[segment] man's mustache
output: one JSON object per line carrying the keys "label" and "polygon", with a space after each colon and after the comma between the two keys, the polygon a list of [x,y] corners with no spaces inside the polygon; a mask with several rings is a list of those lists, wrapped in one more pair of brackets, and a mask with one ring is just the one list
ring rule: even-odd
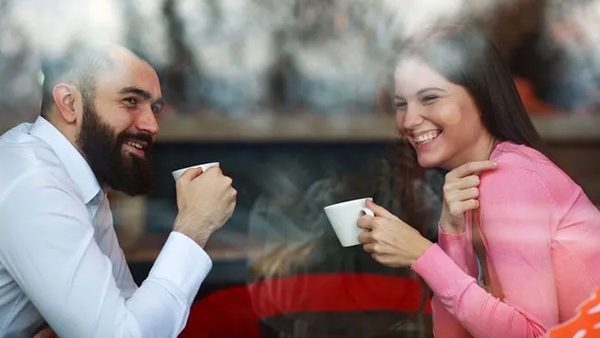
{"label": "man's mustache", "polygon": [[130,139],[137,140],[146,145],[145,150],[146,151],[151,150],[154,144],[152,136],[150,133],[142,132],[134,133],[128,132],[124,132],[119,135],[117,144],[120,146],[121,145],[126,141],[124,140]]}

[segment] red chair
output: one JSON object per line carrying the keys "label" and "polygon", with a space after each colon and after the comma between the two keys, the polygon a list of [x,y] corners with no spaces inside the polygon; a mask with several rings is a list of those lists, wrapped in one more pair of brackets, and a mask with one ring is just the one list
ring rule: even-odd
{"label": "red chair", "polygon": [[400,276],[363,273],[323,273],[297,275],[288,277],[274,278],[220,290],[196,302],[191,310],[187,326],[179,337],[190,338],[226,338],[252,338],[260,336],[259,322],[263,319],[284,314],[292,314],[316,312],[345,312],[388,311],[415,314],[421,311],[431,313],[429,298],[424,293],[423,284],[415,278]]}

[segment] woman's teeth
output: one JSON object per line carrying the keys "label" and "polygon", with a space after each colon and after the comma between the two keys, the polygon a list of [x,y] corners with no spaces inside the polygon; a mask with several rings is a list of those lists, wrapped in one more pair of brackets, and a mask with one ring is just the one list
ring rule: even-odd
{"label": "woman's teeth", "polygon": [[414,139],[416,144],[423,144],[428,143],[432,141],[438,137],[441,133],[440,131],[432,131],[415,137]]}

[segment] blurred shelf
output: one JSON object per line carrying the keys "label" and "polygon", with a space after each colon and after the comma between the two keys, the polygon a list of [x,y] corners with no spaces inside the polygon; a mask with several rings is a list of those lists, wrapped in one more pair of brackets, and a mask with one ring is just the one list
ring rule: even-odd
{"label": "blurred shelf", "polygon": [[[159,142],[168,143],[203,142],[367,142],[390,141],[398,138],[394,117],[386,115],[323,115],[303,113],[293,114],[259,114],[235,117],[227,116],[188,116],[182,115],[161,120],[161,131],[158,138]],[[600,116],[584,117],[561,116],[559,117],[536,117],[532,120],[540,133],[547,142],[560,143],[600,143]],[[0,118],[0,134],[18,123],[9,119]]]}
{"label": "blurred shelf", "polygon": [[600,116],[588,117],[576,117],[562,116],[560,117],[543,117],[533,118],[534,125],[540,134],[546,142],[571,143],[600,143]]}
{"label": "blurred shelf", "polygon": [[[192,142],[365,142],[390,141],[398,138],[393,116],[377,115],[346,116],[342,115],[328,116],[321,116],[314,114],[274,115],[254,115],[242,117],[223,117],[213,116],[209,117],[185,116],[161,120],[161,130],[158,140],[165,143]],[[546,142],[572,143],[600,143],[600,117],[593,117],[579,118],[566,116],[564,117],[543,117],[533,118],[533,122]]]}
{"label": "blurred shelf", "polygon": [[234,117],[220,117],[216,116],[206,117],[191,117],[185,116],[161,120],[161,130],[158,141],[167,143],[176,142],[292,142],[298,141],[307,142],[350,142],[392,140],[398,137],[396,131],[393,117],[365,115],[357,116],[347,116],[343,115],[323,116],[312,114],[292,114],[288,115],[265,114]]}

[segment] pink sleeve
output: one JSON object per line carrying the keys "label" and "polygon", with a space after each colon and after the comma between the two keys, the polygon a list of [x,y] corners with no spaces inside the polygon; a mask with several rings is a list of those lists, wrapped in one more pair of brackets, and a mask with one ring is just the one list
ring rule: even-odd
{"label": "pink sleeve", "polygon": [[435,337],[452,338],[470,338],[469,334],[460,323],[446,308],[437,295],[434,294],[432,301],[433,332]]}
{"label": "pink sleeve", "polygon": [[[469,275],[475,276],[477,272],[476,264],[473,260],[473,255],[466,254],[471,250],[470,242],[465,232],[459,233],[447,233],[440,225],[438,228],[438,246],[456,263],[458,267]],[[459,321],[452,315],[448,311],[440,300],[438,296],[434,294],[432,301],[433,330],[436,337],[453,338],[465,338],[470,337],[469,333],[465,330]]]}
{"label": "pink sleeve", "polygon": [[[474,337],[504,338],[509,337],[539,337],[545,332],[544,328],[511,306],[500,301],[481,288],[473,277],[466,275],[446,254],[438,245],[434,244],[430,249],[413,264],[412,269],[420,275],[434,292],[434,311],[441,305],[448,313],[442,311],[435,319],[436,337],[466,337],[464,330],[447,316],[455,317]],[[435,301],[437,297],[437,305]]]}
{"label": "pink sleeve", "polygon": [[466,232],[458,233],[449,233],[443,230],[442,226],[438,226],[438,245],[463,271],[472,276],[476,276],[477,272],[477,265],[472,254],[467,254],[472,251],[472,245],[467,236]]}
{"label": "pink sleeve", "polygon": [[[474,337],[537,337],[543,335],[545,329],[558,323],[558,309],[551,255],[551,225],[554,221],[554,203],[546,187],[535,172],[508,166],[503,171],[501,166],[496,170],[482,176],[480,201],[481,225],[488,255],[488,262],[495,270],[505,298],[501,302],[479,286],[474,278],[468,275],[460,265],[464,264],[452,258],[437,245],[432,246],[412,267],[428,284],[443,307]],[[440,317],[435,319],[439,324],[446,320]]]}

